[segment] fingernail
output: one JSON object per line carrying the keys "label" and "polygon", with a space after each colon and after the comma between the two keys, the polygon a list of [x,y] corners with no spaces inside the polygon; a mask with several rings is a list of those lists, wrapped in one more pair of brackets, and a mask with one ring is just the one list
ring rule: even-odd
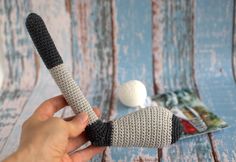
{"label": "fingernail", "polygon": [[77,116],[80,121],[80,122],[84,124],[88,122],[88,115],[84,112],[82,112],[77,115],[79,116]]}

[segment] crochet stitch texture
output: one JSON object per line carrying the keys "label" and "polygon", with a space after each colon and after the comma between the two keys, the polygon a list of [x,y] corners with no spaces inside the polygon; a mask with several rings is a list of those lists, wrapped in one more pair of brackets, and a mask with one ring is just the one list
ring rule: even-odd
{"label": "crochet stitch texture", "polygon": [[85,130],[87,136],[93,145],[100,146],[142,147],[155,147],[160,148],[175,142],[178,140],[181,134],[182,130],[179,120],[168,110],[160,106],[150,107],[140,110],[122,117],[113,121],[101,122],[93,111],[89,103],[84,96],[79,87],[73,79],[71,74],[66,68],[44,23],[41,17],[34,13],[30,13],[26,20],[26,27],[41,57],[64,96],[66,100],[73,110],[75,114],[82,112],[86,112],[89,117],[89,123]]}

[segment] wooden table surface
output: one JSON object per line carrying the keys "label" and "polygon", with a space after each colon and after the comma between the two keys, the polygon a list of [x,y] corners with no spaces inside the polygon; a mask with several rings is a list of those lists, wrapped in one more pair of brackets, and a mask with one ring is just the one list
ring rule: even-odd
{"label": "wooden table surface", "polygon": [[[104,154],[94,158],[93,161],[181,161],[236,161],[236,56],[235,47],[236,43],[235,26],[235,4],[234,0],[129,0],[38,0],[0,0],[0,54],[3,59],[4,82],[0,92],[0,160],[17,148],[22,123],[28,118],[39,104],[48,98],[60,94],[58,89],[39,57],[25,28],[24,21],[29,12],[35,12],[41,15],[45,21],[59,51],[82,90],[92,105],[96,105],[100,107],[103,113],[102,118],[107,120],[116,118],[135,110],[125,108],[118,104],[115,92],[119,84],[132,79],[140,80],[145,83],[149,95],[160,93],[181,88],[190,88],[195,90],[206,105],[214,112],[230,124],[230,128],[217,132],[182,140],[168,147],[161,149],[133,148],[117,148],[113,147],[107,148]],[[67,108],[56,115],[64,117],[72,114],[71,109]]]}

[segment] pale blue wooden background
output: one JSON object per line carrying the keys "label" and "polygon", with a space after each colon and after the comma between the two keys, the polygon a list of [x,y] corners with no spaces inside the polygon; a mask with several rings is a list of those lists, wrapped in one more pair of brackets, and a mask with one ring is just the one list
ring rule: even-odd
{"label": "pale blue wooden background", "polygon": [[[134,148],[117,148],[113,147],[107,148],[103,155],[95,157],[93,161],[207,161],[236,161],[236,79],[236,55],[234,47],[236,43],[235,32],[235,0],[172,0],[168,1],[162,0],[99,0],[95,1],[89,0],[42,0],[38,1],[28,0],[0,0],[0,53],[3,57],[4,77],[4,82],[0,92],[0,160],[16,149],[19,141],[20,129],[23,122],[43,100],[60,93],[38,56],[26,31],[24,24],[25,18],[29,12],[36,12],[44,18],[51,34],[60,53],[92,105],[98,105],[103,111],[102,118],[107,120],[116,118],[135,110],[125,108],[117,101],[115,93],[116,88],[119,84],[132,79],[138,79],[145,83],[149,95],[160,93],[170,90],[187,87],[195,90],[206,105],[214,112],[230,124],[230,128],[217,132],[182,140],[173,145],[160,149]],[[72,114],[71,110],[67,108],[56,115],[64,117]]]}

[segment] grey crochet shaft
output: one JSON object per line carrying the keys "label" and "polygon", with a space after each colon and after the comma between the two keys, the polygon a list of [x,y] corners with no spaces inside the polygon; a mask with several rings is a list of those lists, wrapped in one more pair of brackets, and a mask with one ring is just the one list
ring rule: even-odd
{"label": "grey crochet shaft", "polygon": [[182,129],[179,120],[167,109],[160,107],[149,107],[125,116],[117,120],[106,122],[101,122],[93,111],[89,103],[83,95],[79,87],[73,79],[71,75],[64,65],[62,59],[59,54],[41,17],[34,13],[31,13],[26,20],[26,26],[31,37],[41,57],[60,89],[68,103],[76,114],[80,112],[86,112],[89,117],[89,125],[85,128],[86,134],[93,145],[99,146],[103,146],[142,147],[155,147],[159,148],[175,142],[179,139]]}

